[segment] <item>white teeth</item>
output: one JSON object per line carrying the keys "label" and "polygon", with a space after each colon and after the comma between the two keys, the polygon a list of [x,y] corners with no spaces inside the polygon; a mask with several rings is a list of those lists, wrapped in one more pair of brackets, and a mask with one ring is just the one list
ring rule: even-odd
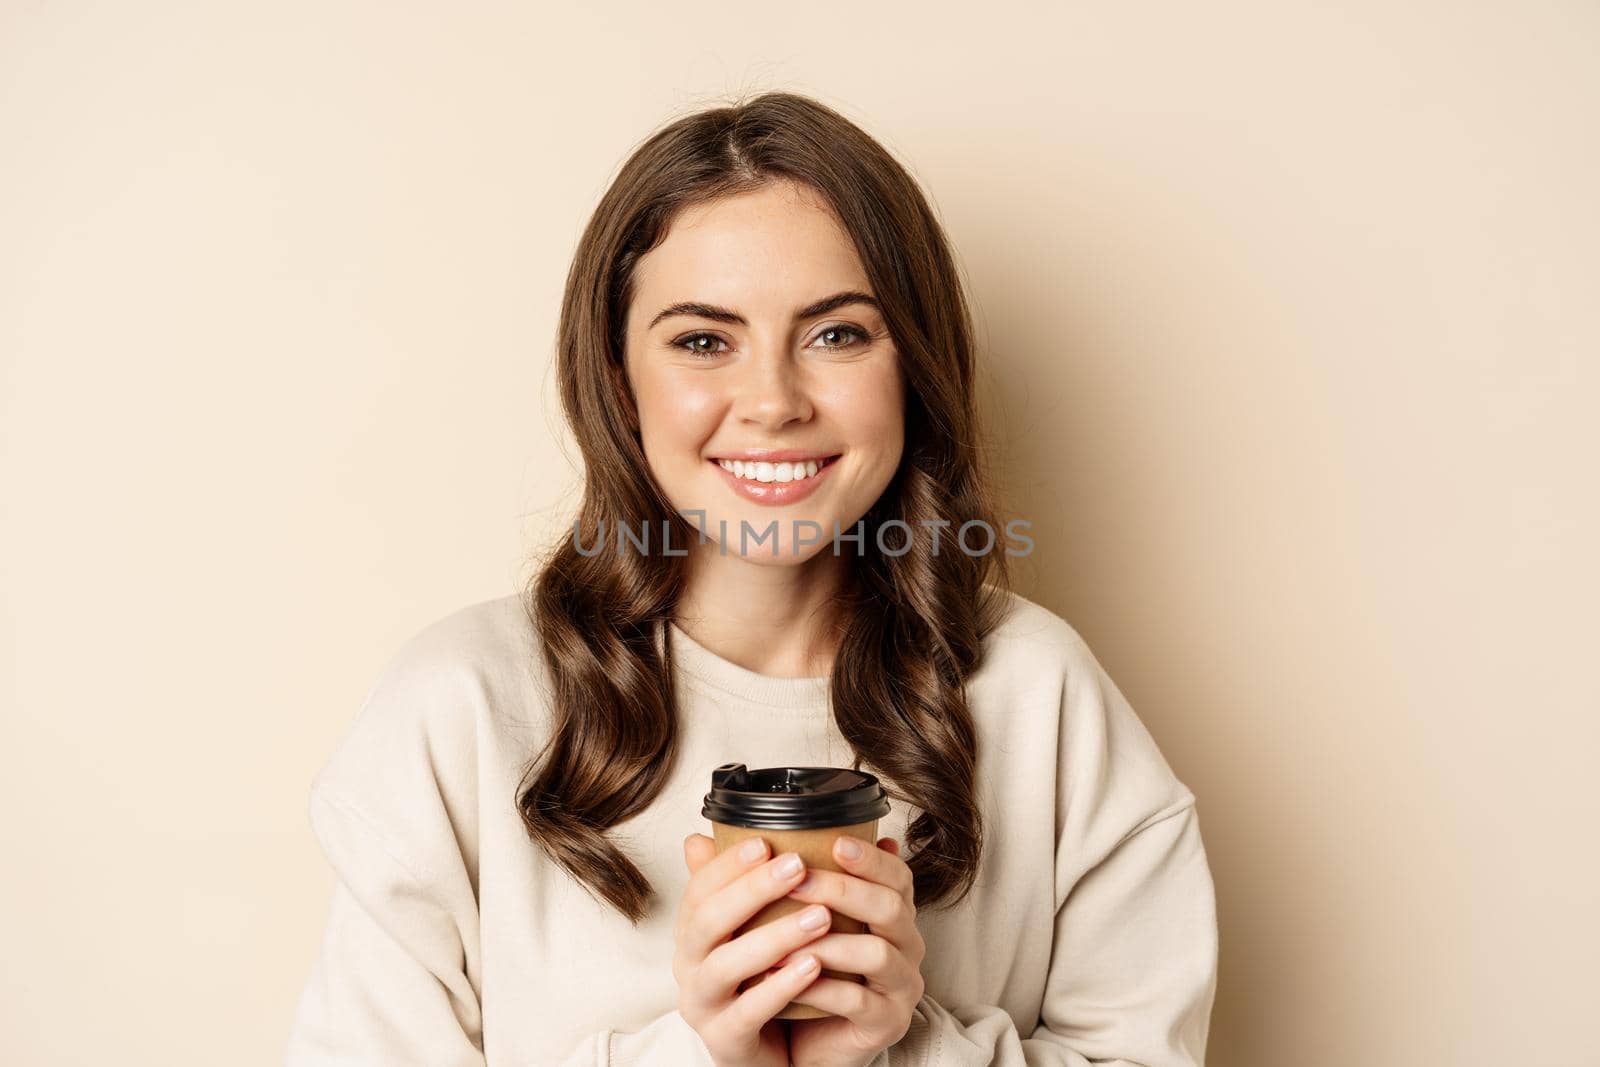
{"label": "white teeth", "polygon": [[824,464],[817,461],[802,461],[773,463],[752,461],[719,459],[718,464],[739,478],[767,483],[787,483],[815,476]]}

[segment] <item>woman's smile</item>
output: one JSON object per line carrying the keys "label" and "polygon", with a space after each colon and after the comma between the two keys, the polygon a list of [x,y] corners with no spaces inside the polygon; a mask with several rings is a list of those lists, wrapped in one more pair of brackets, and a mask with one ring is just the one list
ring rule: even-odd
{"label": "woman's smile", "polygon": [[745,499],[764,506],[781,506],[799,501],[810,495],[826,477],[840,455],[797,450],[749,450],[709,459],[731,490]]}

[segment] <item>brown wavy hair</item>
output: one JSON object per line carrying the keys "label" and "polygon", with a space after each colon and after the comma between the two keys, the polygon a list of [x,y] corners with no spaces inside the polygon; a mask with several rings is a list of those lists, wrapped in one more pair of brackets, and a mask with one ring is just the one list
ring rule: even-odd
{"label": "brown wavy hair", "polygon": [[[587,545],[606,530],[672,527],[673,544],[688,544],[697,531],[672,507],[647,467],[624,367],[624,332],[634,265],[665,236],[681,210],[784,179],[810,187],[830,205],[855,243],[900,358],[907,387],[904,453],[898,472],[865,517],[865,554],[856,559],[837,608],[841,637],[830,676],[834,721],[855,752],[855,766],[877,774],[890,795],[919,809],[904,842],[919,908],[959,902],[975,879],[985,833],[976,793],[977,742],[964,685],[981,660],[983,639],[1000,619],[1009,582],[1003,553],[950,551],[961,524],[980,519],[996,530],[994,504],[980,465],[971,314],[943,229],[913,178],[878,142],[835,110],[797,93],[772,92],[674,120],[637,146],[601,199],[582,234],[566,281],[558,333],[557,367],[562,405],[585,462],[584,492],[572,533]],[[648,911],[653,888],[641,871],[609,838],[606,830],[646,809],[666,781],[679,749],[670,643],[661,639],[685,578],[682,557],[640,552],[579,553],[573,538],[562,537],[528,585],[527,605],[552,682],[553,731],[518,785],[516,802],[529,836],[569,873],[636,924]],[[899,557],[876,552],[876,529],[895,518],[920,531]],[[943,546],[936,554],[924,524],[943,521]],[[885,545],[900,546],[904,529],[885,533]]]}

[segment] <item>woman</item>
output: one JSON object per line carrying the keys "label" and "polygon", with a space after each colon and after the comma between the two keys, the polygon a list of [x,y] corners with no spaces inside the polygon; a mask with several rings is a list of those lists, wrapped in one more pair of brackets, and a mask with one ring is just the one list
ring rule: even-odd
{"label": "woman", "polygon": [[[557,355],[563,402],[586,463],[581,514],[526,592],[467,607],[423,629],[389,663],[312,792],[312,825],[338,877],[324,943],[296,1018],[288,1063],[781,1065],[1202,1064],[1217,969],[1216,907],[1193,798],[1081,638],[1061,618],[1006,590],[1004,561],[1017,539],[1000,533],[978,463],[970,324],[958,276],[939,224],[913,180],[874,140],[835,112],[800,95],[776,93],[676,120],[636,149],[589,220],[567,281]],[[840,871],[794,869],[796,856],[716,850],[699,810],[713,767],[726,763],[857,766],[877,774],[893,798],[877,849],[835,853]],[[731,937],[758,909],[787,896],[814,907]],[[772,1018],[790,1000],[833,1013],[810,1021]],[[837,913],[865,922],[863,934],[828,932]],[[821,968],[865,975],[864,984],[820,976]]]}

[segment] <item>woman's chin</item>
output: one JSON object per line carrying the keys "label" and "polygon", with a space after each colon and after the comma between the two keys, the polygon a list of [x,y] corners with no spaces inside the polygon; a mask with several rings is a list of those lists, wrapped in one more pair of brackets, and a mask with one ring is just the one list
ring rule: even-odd
{"label": "woman's chin", "polygon": [[770,539],[761,544],[749,543],[742,546],[731,537],[726,543],[720,543],[713,537],[708,539],[705,550],[718,557],[740,560],[747,563],[766,566],[785,567],[801,566],[832,554],[829,541],[800,544],[781,540],[776,542]]}

